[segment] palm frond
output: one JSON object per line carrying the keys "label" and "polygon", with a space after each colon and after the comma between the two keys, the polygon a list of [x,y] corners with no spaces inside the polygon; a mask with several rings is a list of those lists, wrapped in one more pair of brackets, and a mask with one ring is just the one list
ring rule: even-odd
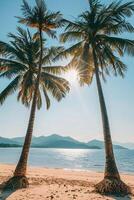
{"label": "palm frond", "polygon": [[66,42],[70,42],[75,41],[73,42],[80,40],[82,40],[84,36],[85,35],[81,32],[75,31],[69,31],[67,32],[66,32],[60,35],[60,42],[65,43]]}
{"label": "palm frond", "polygon": [[48,73],[55,75],[60,75],[64,73],[65,71],[66,73],[66,67],[64,66],[44,66],[46,67],[42,67],[42,71]]}
{"label": "palm frond", "polygon": [[62,26],[63,25],[62,16],[60,13],[61,12],[50,12],[47,8],[46,4],[44,0],[36,0],[36,5],[31,8],[28,3],[24,0],[23,3],[21,11],[22,10],[23,17],[16,17],[19,19],[19,23],[25,24],[30,27],[33,27],[38,29],[40,28],[49,36],[53,38],[56,38],[56,32],[51,30]]}
{"label": "palm frond", "polygon": [[21,9],[22,11],[24,16],[26,17],[30,17],[32,14],[32,9],[27,2],[28,1],[23,0],[23,6],[22,4]]}
{"label": "palm frond", "polygon": [[4,56],[9,56],[13,53],[12,52],[16,53],[15,49],[9,44],[2,41],[0,41],[0,54]]}
{"label": "palm frond", "polygon": [[12,74],[20,73],[22,70],[22,72],[26,70],[27,68],[28,67],[23,64],[16,61],[10,59],[0,58],[0,73],[3,72],[8,72],[9,71],[14,73]]}
{"label": "palm frond", "polygon": [[46,27],[42,27],[44,28],[42,29],[49,37],[53,38],[57,38],[56,35],[56,31],[50,29]]}
{"label": "palm frond", "polygon": [[[120,27],[119,30],[123,29],[123,26],[125,31],[128,29],[130,32],[130,25],[127,25],[127,23],[125,19],[126,17],[130,17],[134,12],[134,3],[133,1],[122,4],[122,1],[117,1],[119,2],[113,2],[107,6],[103,6],[103,7],[99,14],[98,15],[97,20],[97,24],[101,27],[99,28],[103,28],[107,30],[109,29],[112,30],[114,26],[114,29],[115,27],[117,32],[117,28]],[[112,35],[112,32],[111,33]]]}
{"label": "palm frond", "polygon": [[89,64],[89,59],[92,59],[90,58],[89,49],[89,43],[85,42],[84,47],[83,45],[83,50],[80,58],[78,62],[78,70],[80,79],[80,83],[81,85],[85,83],[88,84],[89,84],[91,80],[90,75],[91,71],[89,67],[88,68]]}
{"label": "palm frond", "polygon": [[105,80],[105,78],[103,72],[104,70],[108,75],[111,73],[109,73],[112,68],[112,71],[115,76],[119,75],[123,77],[124,77],[124,73],[126,72],[126,68],[127,69],[125,64],[116,56],[114,54],[112,50],[109,46],[105,45],[103,49],[103,51],[101,48],[101,53],[99,50],[98,57],[98,61],[101,67],[103,76]]}
{"label": "palm frond", "polygon": [[111,10],[111,14],[113,14],[112,16],[120,19],[121,16],[121,18],[124,17],[128,17],[132,16],[132,15],[134,11],[134,1],[127,2],[122,4],[122,1],[117,1],[119,2],[113,2],[113,3],[109,5],[108,9]]}
{"label": "palm frond", "polygon": [[117,37],[107,36],[101,36],[101,37],[104,41],[104,42],[108,44],[114,48],[118,50],[119,48],[119,50],[122,49],[123,54],[127,53],[128,55],[132,55],[133,57],[134,53],[134,40],[131,40]]}
{"label": "palm frond", "polygon": [[79,31],[79,32],[83,30],[84,29],[80,26],[82,25],[78,23],[81,21],[76,20],[78,21],[72,21],[65,19],[63,20],[65,25],[66,25],[65,30],[66,31],[71,31],[69,32],[74,31]]}
{"label": "palm frond", "polygon": [[110,35],[113,34],[121,34],[125,32],[133,33],[134,31],[134,26],[128,22],[127,22],[124,20],[125,21],[119,22],[116,24],[112,24],[106,27],[104,31],[105,33],[106,34]]}
{"label": "palm frond", "polygon": [[43,56],[42,63],[48,65],[49,63],[50,65],[52,61],[54,61],[56,56],[60,54],[62,51],[63,53],[64,48],[60,46],[58,47],[54,47],[53,45],[53,47],[45,49],[45,53],[47,53]]}
{"label": "palm frond", "polygon": [[[0,41],[0,48],[2,56],[0,58],[0,78],[4,77],[10,79],[16,77],[0,94],[0,99],[1,105],[7,96],[11,94],[18,89],[18,94],[17,99],[23,103],[26,107],[30,106],[33,99],[38,71],[38,65],[40,53],[40,42],[39,37],[31,34],[28,30],[26,31],[19,27],[17,27],[18,33],[17,35],[11,33],[8,35],[11,39],[10,44],[5,43]],[[65,49],[62,47],[52,47],[50,48],[44,47],[44,43],[47,40],[43,40],[43,65],[42,69],[41,74],[43,74],[44,79],[40,81],[39,86],[39,90],[37,96],[37,108],[40,109],[42,105],[42,96],[43,92],[46,100],[47,110],[50,106],[50,100],[47,94],[48,91],[59,101],[64,97],[69,90],[69,84],[66,80],[56,76],[57,74],[61,74],[64,70],[62,66],[48,66],[48,64],[52,63],[54,58]]]}
{"label": "palm frond", "polygon": [[45,98],[47,111],[49,109],[51,104],[50,99],[47,93],[47,90],[44,85],[42,87]]}
{"label": "palm frond", "polygon": [[[94,75],[94,61],[91,50],[93,50],[97,53],[97,57],[96,57],[100,74],[105,78],[105,74],[109,74],[111,68],[115,75],[119,75],[123,76],[126,70],[126,66],[120,59],[120,57],[125,55],[125,53],[132,56],[134,55],[134,40],[123,38],[120,35],[125,32],[134,33],[134,26],[126,19],[131,17],[134,12],[134,1],[131,1],[124,3],[121,2],[123,1],[113,2],[108,5],[104,5],[98,0],[89,0],[89,5],[90,9],[86,11],[79,15],[77,19],[71,22],[71,21],[64,19],[64,22],[66,26],[64,33],[62,33],[60,37],[60,41],[64,43],[69,42],[73,42],[70,47],[66,49],[57,56],[56,56],[55,60],[62,59],[69,59],[70,61],[66,67],[67,71],[71,68],[75,68],[78,72],[81,85],[83,83],[90,84]],[[78,42],[75,44],[76,40]],[[86,47],[86,42],[88,44]]]}
{"label": "palm frond", "polygon": [[37,105],[38,111],[42,106],[42,99],[40,90],[38,90],[37,101]]}
{"label": "palm frond", "polygon": [[13,93],[18,89],[21,76],[18,76],[12,81],[11,82],[0,94],[0,104],[2,105],[8,96]]}
{"label": "palm frond", "polygon": [[31,103],[34,94],[35,86],[35,81],[36,79],[33,73],[29,70],[23,75],[23,78],[20,84],[20,90],[18,96],[18,100],[21,100],[24,105],[29,106],[30,106],[30,101]]}
{"label": "palm frond", "polygon": [[66,96],[66,93],[68,93],[70,89],[69,86],[69,82],[62,78],[52,75],[45,73],[42,72],[41,76],[42,84],[44,84],[45,88],[53,95],[53,97],[57,99],[57,101],[59,101]]}
{"label": "palm frond", "polygon": [[83,41],[81,41],[77,43],[67,49],[66,49],[57,55],[54,59],[54,61],[56,61],[60,59],[64,59],[65,57],[65,59],[70,57],[71,55],[72,57],[75,53],[79,51],[80,53],[82,51]]}

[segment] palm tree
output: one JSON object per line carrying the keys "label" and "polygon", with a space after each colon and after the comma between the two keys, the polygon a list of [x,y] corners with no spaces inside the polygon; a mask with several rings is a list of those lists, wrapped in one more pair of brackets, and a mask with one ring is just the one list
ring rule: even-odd
{"label": "palm tree", "polygon": [[113,2],[108,5],[103,5],[97,0],[89,0],[89,10],[82,13],[76,20],[72,22],[68,20],[64,20],[66,24],[65,32],[61,34],[60,41],[64,43],[67,42],[75,42],[75,43],[58,55],[56,59],[69,57],[71,59],[69,65],[68,63],[67,69],[74,68],[78,71],[80,84],[91,84],[94,76],[96,79],[99,98],[102,117],[105,147],[106,158],[104,179],[96,185],[96,191],[102,193],[108,193],[112,194],[119,193],[129,193],[130,191],[126,184],[122,182],[115,161],[112,142],[109,123],[105,101],[104,97],[100,78],[103,78],[111,72],[115,75],[119,75],[124,76],[127,67],[119,58],[126,53],[133,56],[134,54],[134,40],[124,38],[120,35],[125,32],[134,33],[134,27],[127,20],[128,17],[131,17],[134,11],[134,2],[129,2],[122,5],[121,1],[117,2]]}
{"label": "palm tree", "polygon": [[[58,28],[58,27],[62,26],[62,18],[60,13],[58,12],[51,12],[48,10],[44,0],[35,0],[36,4],[33,8],[30,7],[28,3],[24,0],[23,1],[22,9],[23,17],[18,17],[20,23],[25,24],[30,27],[37,29],[37,31],[35,35],[35,38],[39,38],[40,44],[40,48],[38,62],[37,77],[35,86],[34,91],[33,99],[31,108],[31,112],[30,119],[27,131],[25,140],[24,145],[27,144],[30,146],[33,129],[33,125],[32,121],[34,120],[33,117],[34,112],[35,114],[36,108],[36,103],[38,100],[38,92],[41,76],[42,67],[43,61],[43,32],[45,32],[49,37],[56,38],[56,33],[54,29]],[[23,150],[19,161],[16,168],[15,173],[14,172],[15,177],[19,177],[18,179],[18,183],[19,187],[23,187],[22,180],[24,180],[19,178],[22,177],[26,173],[22,173],[26,171],[25,167],[26,165],[24,160],[27,160],[27,155],[25,159],[24,157]],[[17,181],[13,179],[11,182],[15,182]]]}
{"label": "palm tree", "polygon": [[50,105],[50,99],[48,93],[49,91],[53,97],[59,101],[66,96],[66,93],[69,92],[69,83],[64,79],[55,75],[62,73],[64,67],[58,66],[51,66],[52,59],[64,48],[58,47],[54,47],[48,48],[43,45],[47,42],[43,39],[42,50],[42,68],[40,72],[39,85],[37,91],[36,91],[38,75],[38,68],[40,52],[40,40],[34,35],[32,36],[29,31],[26,31],[21,28],[18,28],[18,35],[10,34],[9,35],[12,39],[10,43],[0,42],[0,54],[2,55],[0,58],[0,78],[7,78],[12,80],[7,87],[0,93],[0,104],[3,104],[6,98],[10,95],[16,91],[18,95],[17,99],[21,101],[25,106],[31,106],[30,116],[24,144],[21,155],[13,176],[7,183],[6,187],[12,187],[19,188],[28,186],[28,181],[26,175],[27,163],[28,157],[32,136],[33,128],[35,119],[36,105],[39,110],[42,105],[42,95],[44,95],[47,109],[49,109]]}

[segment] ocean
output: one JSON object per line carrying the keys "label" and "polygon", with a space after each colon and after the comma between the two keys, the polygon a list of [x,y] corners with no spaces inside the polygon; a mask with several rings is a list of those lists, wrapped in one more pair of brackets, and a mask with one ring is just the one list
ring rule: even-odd
{"label": "ocean", "polygon": [[[105,161],[104,150],[78,149],[53,149],[35,148],[31,148],[29,158],[29,165],[34,166],[50,168],[62,168],[67,169],[82,170],[86,170],[102,172],[104,171],[105,163]],[[134,150],[130,150],[122,149],[120,150],[115,150],[115,155],[118,168],[121,172],[133,174],[134,172]],[[0,148],[0,163],[11,164],[16,164],[19,158],[21,152],[21,148]]]}

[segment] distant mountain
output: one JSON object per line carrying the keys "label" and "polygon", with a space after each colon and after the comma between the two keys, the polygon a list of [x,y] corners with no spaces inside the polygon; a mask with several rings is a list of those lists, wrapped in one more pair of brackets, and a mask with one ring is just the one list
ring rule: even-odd
{"label": "distant mountain", "polygon": [[[99,140],[94,140],[90,141],[87,143],[81,142],[70,137],[65,137],[55,134],[49,136],[45,136],[35,137],[35,135],[32,139],[32,143],[31,145],[32,147],[41,148],[56,148],[79,149],[103,149],[104,147],[104,142]],[[10,139],[8,138],[0,137],[0,147],[18,147],[23,145],[24,141],[24,137],[18,137]],[[125,147],[121,145],[115,144],[114,145],[114,149],[125,149]]]}
{"label": "distant mountain", "polygon": [[18,144],[16,142],[11,139],[2,137],[0,137],[0,144]]}
{"label": "distant mountain", "polygon": [[[93,145],[94,146],[96,146],[102,149],[104,148],[104,142],[99,140],[92,140],[87,143],[89,147]],[[114,146],[113,144],[114,149],[128,149],[123,146],[114,144]]]}
{"label": "distant mountain", "polygon": [[86,143],[80,142],[70,137],[65,137],[58,135],[54,134],[52,135],[44,137],[46,136],[37,137],[39,138],[34,137],[32,141],[32,146],[35,147],[53,148],[67,148],[71,149],[69,148],[76,149],[95,149],[97,148],[98,150],[98,147],[94,146],[90,146],[90,148]]}
{"label": "distant mountain", "polygon": [[[61,140],[65,140],[73,142],[77,142],[78,141],[70,137],[63,137],[59,135],[55,134],[48,136],[43,136],[37,137],[33,136],[32,140],[32,144],[34,145],[42,143],[46,142],[45,143],[52,141],[57,141],[63,139]],[[24,137],[15,137],[17,138],[12,138],[12,140],[18,143],[22,144],[24,141]]]}
{"label": "distant mountain", "polygon": [[16,143],[17,144],[22,145],[24,142],[24,137],[18,137],[10,139],[12,141]]}
{"label": "distant mountain", "polygon": [[123,143],[115,142],[116,145],[120,145],[126,148],[130,149],[134,149],[134,143]]}
{"label": "distant mountain", "polygon": [[12,144],[0,143],[0,148],[7,148],[11,147],[9,148],[14,147],[21,147],[21,145],[16,144]]}
{"label": "distant mountain", "polygon": [[47,136],[33,137],[32,143],[33,145],[37,145],[38,144],[43,145],[55,142],[62,141],[66,141],[74,143],[82,143],[70,137],[64,137],[56,134],[52,134],[54,135]]}

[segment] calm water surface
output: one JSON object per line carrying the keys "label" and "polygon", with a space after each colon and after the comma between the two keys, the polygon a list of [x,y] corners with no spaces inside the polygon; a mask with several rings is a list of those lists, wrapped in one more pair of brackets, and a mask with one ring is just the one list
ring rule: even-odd
{"label": "calm water surface", "polygon": [[[60,168],[73,169],[88,170],[103,171],[104,167],[104,151],[102,150],[96,150],[66,149],[51,149],[35,148],[31,148],[29,159],[29,164],[33,166],[37,166],[53,168]],[[118,167],[121,172],[134,173],[134,150],[115,150],[116,162],[117,160]],[[21,148],[0,148],[0,163],[16,164],[19,158],[21,150]]]}

